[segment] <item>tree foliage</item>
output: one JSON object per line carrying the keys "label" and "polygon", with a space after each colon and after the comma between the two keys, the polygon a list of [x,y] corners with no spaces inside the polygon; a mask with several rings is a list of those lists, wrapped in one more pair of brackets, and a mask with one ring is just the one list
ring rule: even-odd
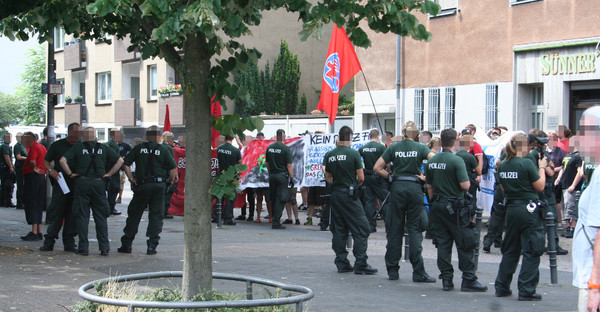
{"label": "tree foliage", "polygon": [[293,54],[289,49],[286,41],[282,40],[280,47],[280,52],[274,64],[273,73],[273,89],[279,92],[274,99],[276,108],[275,112],[280,115],[286,115],[295,114],[298,106],[298,96],[300,76],[300,66],[297,54]]}
{"label": "tree foliage", "polygon": [[298,107],[296,114],[306,114],[307,106],[307,99],[306,94],[303,93],[302,97],[301,98],[300,104]]}
{"label": "tree foliage", "polygon": [[24,72],[21,75],[21,81],[17,89],[16,95],[17,99],[19,116],[21,117],[21,122],[26,125],[34,123],[43,123],[45,120],[46,97],[41,91],[41,84],[47,81],[46,76],[46,49],[44,45],[41,45],[36,48],[30,49],[27,53],[27,61]]}
{"label": "tree foliage", "polygon": [[0,92],[0,129],[4,130],[3,129],[13,123],[18,122],[20,118],[19,114],[17,98],[13,95]]}
{"label": "tree foliage", "polygon": [[[351,41],[357,46],[368,47],[371,43],[363,27],[368,27],[379,33],[394,33],[420,40],[430,40],[431,35],[411,12],[416,11],[436,15],[440,7],[431,0],[385,0],[369,1],[347,0],[317,0],[314,5],[307,0],[243,0],[239,1],[221,0],[55,0],[51,1],[38,1],[27,7],[9,7],[10,16],[0,22],[0,33],[12,39],[28,40],[30,32],[37,33],[40,41],[51,40],[53,27],[62,26],[67,34],[81,34],[84,40],[101,38],[106,34],[113,34],[116,38],[131,37],[130,52],[139,47],[143,58],[158,57],[165,59],[181,78],[185,105],[187,150],[186,165],[186,185],[184,231],[184,274],[182,284],[184,299],[191,299],[200,291],[212,289],[212,263],[210,215],[211,200],[209,196],[210,174],[210,127],[213,123],[222,133],[233,132],[232,124],[252,127],[252,122],[235,115],[228,120],[211,118],[211,96],[220,101],[226,97],[247,102],[250,98],[248,91],[233,84],[229,77],[237,72],[247,70],[249,61],[255,64],[260,54],[255,48],[248,48],[237,41],[239,37],[250,34],[250,27],[259,26],[264,11],[283,10],[295,13],[303,24],[302,38],[321,34],[324,26],[332,22],[345,27]],[[266,94],[273,93],[277,95],[280,90],[269,90]]]}

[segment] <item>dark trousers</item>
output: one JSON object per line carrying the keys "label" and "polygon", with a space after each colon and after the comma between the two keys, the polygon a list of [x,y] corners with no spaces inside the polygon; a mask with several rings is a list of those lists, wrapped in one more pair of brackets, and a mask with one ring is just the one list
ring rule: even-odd
{"label": "dark trousers", "polygon": [[497,246],[502,243],[502,236],[504,229],[505,220],[506,212],[506,207],[502,204],[504,200],[505,195],[498,183],[494,190],[494,197],[492,209],[490,218],[488,224],[488,233],[484,236],[483,245],[489,248],[494,242]]}
{"label": "dark trousers", "polygon": [[506,221],[506,236],[502,243],[502,258],[495,284],[496,292],[508,292],[521,255],[523,257],[520,271],[518,279],[518,286],[519,296],[529,296],[535,293],[537,285],[539,281],[539,271],[540,257],[543,253],[545,244],[543,222],[537,211],[530,213],[524,204],[511,204],[507,206]]}
{"label": "dark trousers", "polygon": [[282,215],[283,209],[285,205],[289,200],[288,178],[286,174],[280,173],[275,174],[269,174],[269,180],[270,196],[272,204],[272,225],[275,226],[281,225],[280,219]]}
{"label": "dark trousers", "polygon": [[79,238],[79,251],[89,251],[88,231],[90,212],[90,206],[93,215],[98,243],[100,251],[109,251],[109,246],[107,222],[107,218],[110,214],[110,210],[108,204],[105,192],[105,183],[101,178],[93,179],[82,177],[75,179],[74,186],[73,212],[76,220],[76,225]]}
{"label": "dark trousers", "polygon": [[[246,188],[247,201],[248,207],[248,217],[252,218],[254,217],[255,205],[255,195],[254,188]],[[245,215],[245,208],[242,208],[242,215]]]}
{"label": "dark trousers", "polygon": [[425,208],[421,185],[415,182],[403,181],[396,181],[392,183],[390,198],[389,197],[390,204],[385,214],[385,222],[387,243],[386,247],[385,262],[388,269],[398,269],[399,265],[399,261],[402,255],[402,243],[406,225],[408,231],[409,249],[409,256],[413,269],[413,275],[421,275],[425,273],[424,262],[422,256],[422,243],[423,239],[422,230],[426,228],[422,226],[422,218],[427,215],[423,213]]}
{"label": "dark trousers", "polygon": [[159,244],[160,236],[159,236],[162,231],[163,224],[164,210],[165,183],[147,183],[136,187],[134,191],[134,196],[128,207],[128,215],[124,230],[124,234],[121,238],[122,247],[130,247],[138,231],[139,223],[145,208],[149,207],[148,218],[148,225],[146,235],[148,237],[147,244],[148,247],[155,247]]}
{"label": "dark trousers", "polygon": [[24,177],[22,172],[22,168],[24,163],[24,161],[20,160],[22,161],[17,161],[15,164],[15,174],[16,186],[17,190],[16,195],[17,203],[16,201],[17,208],[22,209],[24,209],[25,198],[25,194]]}
{"label": "dark trousers", "polygon": [[73,213],[73,184],[69,182],[70,193],[64,194],[56,182],[52,189],[52,196],[50,204],[46,212],[49,225],[48,226],[44,244],[50,245],[54,246],[55,239],[58,239],[61,228],[63,228],[62,236],[63,240],[63,244],[65,247],[74,245],[74,238],[77,234],[75,219]]}
{"label": "dark trousers", "polygon": [[[375,213],[377,210],[377,200],[378,198],[382,205],[384,200],[388,193],[387,184],[375,174],[365,175],[365,187],[363,196],[364,200],[364,208],[367,219],[373,231],[376,227]],[[382,207],[381,209],[382,211],[387,207]],[[385,206],[388,206],[387,201]]]}
{"label": "dark trousers", "polygon": [[120,177],[118,173],[110,177],[107,188],[108,197],[107,197],[109,208],[111,212],[116,209],[115,208],[116,204],[116,199],[119,193],[120,189]]}
{"label": "dark trousers", "polygon": [[164,207],[164,215],[166,215],[167,214],[170,207],[170,203],[172,196],[174,193],[176,189],[176,185],[174,184],[169,184],[169,185],[165,187]]}
{"label": "dark trousers", "polygon": [[0,199],[0,206],[9,206],[12,202],[12,196],[14,188],[15,179],[15,175],[10,173],[9,169],[10,168],[6,167],[0,170]]}
{"label": "dark trousers", "polygon": [[456,244],[458,256],[458,266],[462,273],[463,280],[476,280],[474,257],[474,250],[476,243],[476,237],[477,233],[475,227],[467,227],[463,226],[466,220],[462,220],[457,224],[457,212],[451,215],[448,210],[445,203],[441,203],[438,201],[433,201],[430,208],[430,213],[435,218],[436,222],[434,230],[434,234],[437,244],[437,264],[440,271],[440,279],[452,280],[454,271],[453,266],[451,261],[453,244]]}
{"label": "dark trousers", "polygon": [[25,188],[25,211],[26,219],[28,224],[41,224],[42,220],[44,205],[44,196],[45,192],[44,189],[46,186],[45,182],[46,182],[44,174],[31,173],[24,176]]}
{"label": "dark trousers", "polygon": [[334,262],[338,269],[343,268],[350,264],[347,258],[348,252],[346,248],[349,233],[351,233],[354,241],[353,248],[353,254],[355,258],[355,268],[367,267],[367,253],[368,239],[370,232],[370,228],[360,201],[352,199],[347,192],[334,189],[331,196],[331,225],[330,229],[333,235],[332,240],[332,248],[336,255]]}

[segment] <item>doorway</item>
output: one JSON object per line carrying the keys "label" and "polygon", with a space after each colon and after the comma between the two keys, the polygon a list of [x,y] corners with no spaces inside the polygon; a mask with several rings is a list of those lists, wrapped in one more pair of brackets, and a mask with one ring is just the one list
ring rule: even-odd
{"label": "doorway", "polygon": [[588,89],[580,89],[582,90],[572,88],[571,91],[570,115],[569,122],[569,128],[577,132],[579,129],[579,121],[581,118],[583,113],[587,108],[595,106],[600,106],[600,88]]}

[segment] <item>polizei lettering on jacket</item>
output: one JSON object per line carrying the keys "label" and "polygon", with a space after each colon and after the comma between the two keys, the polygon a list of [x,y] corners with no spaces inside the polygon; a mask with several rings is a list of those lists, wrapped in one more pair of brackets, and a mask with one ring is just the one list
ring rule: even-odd
{"label": "polizei lettering on jacket", "polygon": [[221,149],[218,149],[218,153],[231,155],[233,153],[229,150]]}
{"label": "polizei lettering on jacket", "polygon": [[[145,148],[141,148],[140,151],[141,154],[150,154],[150,152]],[[159,151],[158,149],[153,151],[154,155],[160,155],[160,149]]]}
{"label": "polizei lettering on jacket", "polygon": [[269,148],[268,151],[268,152],[272,153],[276,153],[279,154],[283,151],[280,149]]}
{"label": "polizei lettering on jacket", "polygon": [[418,153],[416,152],[418,151],[398,151],[400,152],[395,152],[395,157],[400,158],[407,158],[409,157],[416,158]]}
{"label": "polizei lettering on jacket", "polygon": [[518,172],[499,172],[499,174],[500,178],[507,179],[518,179]]}
{"label": "polizei lettering on jacket", "polygon": [[377,148],[363,148],[363,150],[361,151],[366,152],[377,152]]}
{"label": "polizei lettering on jacket", "polygon": [[439,170],[445,170],[446,168],[446,163],[429,163],[428,166],[429,169],[432,170],[434,169]]}
{"label": "polizei lettering on jacket", "polygon": [[329,162],[341,161],[345,161],[346,159],[346,155],[334,155],[329,157]]}

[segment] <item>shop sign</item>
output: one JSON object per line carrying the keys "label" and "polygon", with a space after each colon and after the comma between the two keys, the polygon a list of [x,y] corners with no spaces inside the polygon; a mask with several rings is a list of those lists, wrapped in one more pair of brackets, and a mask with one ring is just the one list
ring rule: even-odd
{"label": "shop sign", "polygon": [[542,75],[575,74],[588,73],[592,73],[596,71],[595,63],[597,56],[595,52],[575,54],[560,55],[558,51],[549,53],[542,54],[540,59]]}

